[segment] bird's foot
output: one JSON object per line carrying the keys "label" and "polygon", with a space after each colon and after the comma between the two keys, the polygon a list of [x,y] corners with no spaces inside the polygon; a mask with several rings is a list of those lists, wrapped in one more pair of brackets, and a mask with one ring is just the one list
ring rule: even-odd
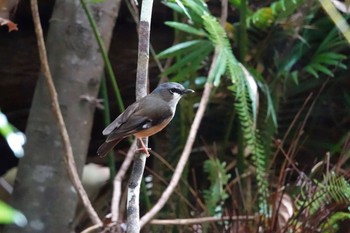
{"label": "bird's foot", "polygon": [[137,148],[136,151],[141,151],[145,153],[148,158],[150,156],[149,152],[151,149],[152,148],[140,147],[142,148]]}
{"label": "bird's foot", "polygon": [[151,150],[151,148],[146,147],[142,139],[140,138],[138,138],[142,146],[141,148],[136,149],[136,151],[143,151],[146,155],[148,159],[149,155],[150,157],[149,150]]}

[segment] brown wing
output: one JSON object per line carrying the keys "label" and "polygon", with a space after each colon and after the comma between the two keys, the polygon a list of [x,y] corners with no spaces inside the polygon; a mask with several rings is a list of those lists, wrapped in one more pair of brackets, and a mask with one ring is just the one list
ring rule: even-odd
{"label": "brown wing", "polygon": [[171,109],[166,102],[161,99],[149,96],[143,99],[139,101],[139,106],[143,106],[143,108],[137,108],[130,114],[129,114],[127,119],[124,119],[123,123],[118,125],[120,126],[113,129],[107,138],[105,142],[109,142],[132,135],[139,132],[145,131],[151,128],[158,126],[163,123],[167,123],[154,132],[155,133],[161,129],[169,122],[173,115]]}
{"label": "brown wing", "polygon": [[122,113],[111,123],[103,130],[102,134],[104,135],[108,135],[114,130],[118,128],[124,123],[126,122],[131,115],[135,112],[139,105],[139,102],[136,102],[131,105]]}
{"label": "brown wing", "polygon": [[150,121],[148,117],[135,115],[131,115],[128,119],[128,120],[123,123],[120,127],[113,130],[109,135],[106,140],[106,142],[110,142],[116,140],[120,140],[120,138],[124,138],[134,134],[135,133],[141,130],[146,125],[150,123]]}

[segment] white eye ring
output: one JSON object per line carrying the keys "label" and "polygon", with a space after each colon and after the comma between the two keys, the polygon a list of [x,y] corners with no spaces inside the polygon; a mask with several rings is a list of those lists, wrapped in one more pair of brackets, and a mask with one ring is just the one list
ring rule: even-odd
{"label": "white eye ring", "polygon": [[179,94],[178,89],[174,88],[170,88],[172,89],[169,89],[169,91],[171,94],[175,94],[175,93]]}

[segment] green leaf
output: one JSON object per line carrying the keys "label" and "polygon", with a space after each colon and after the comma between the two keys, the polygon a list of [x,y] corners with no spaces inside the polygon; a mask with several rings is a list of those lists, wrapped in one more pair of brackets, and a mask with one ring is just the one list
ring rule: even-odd
{"label": "green leaf", "polygon": [[24,226],[27,224],[27,220],[23,214],[16,210],[11,207],[5,203],[1,201],[0,202],[0,224],[9,224],[14,223],[19,226]]}
{"label": "green leaf", "polygon": [[[162,75],[165,76],[172,73],[177,72],[181,72],[182,68],[183,70],[186,65],[191,66],[196,69],[200,68],[194,64],[200,63],[202,60],[206,58],[208,54],[212,51],[210,44],[206,43],[203,43],[197,50],[197,48],[192,51],[187,55],[181,58],[179,58],[177,62],[163,72]],[[195,62],[198,61],[199,59],[199,62]],[[204,45],[207,44],[207,46]]]}
{"label": "green leaf", "polygon": [[[173,81],[178,81],[178,82],[182,81],[184,77],[189,77],[187,76],[191,75],[198,70],[202,62],[202,61],[207,55],[201,58],[203,59],[196,58],[198,59],[193,60],[190,65],[189,65],[185,68],[180,69],[179,71],[173,79]],[[207,53],[211,53],[207,50],[206,51]]]}
{"label": "green leaf", "polygon": [[316,64],[318,63],[312,65],[314,69],[319,71],[323,73],[332,77],[334,77],[334,75],[332,71],[325,66],[320,64]]}
{"label": "green leaf", "polygon": [[315,69],[310,66],[308,66],[304,68],[306,69],[305,70],[315,77],[315,78],[319,78],[319,76]]}
{"label": "green leaf", "polygon": [[210,184],[209,190],[204,190],[204,196],[206,205],[210,214],[213,215],[217,206],[223,201],[228,198],[228,194],[226,192],[224,188],[228,182],[231,176],[227,171],[225,167],[227,167],[225,163],[216,158],[211,158],[211,159],[204,161],[203,167],[204,171],[208,173],[208,177]]}
{"label": "green leaf", "polygon": [[217,55],[213,70],[212,71],[209,75],[208,80],[208,82],[214,82],[214,86],[218,86],[221,77],[224,73],[226,69],[227,59],[226,54],[223,52],[225,51],[220,51]]}
{"label": "green leaf", "polygon": [[162,58],[166,58],[172,56],[174,56],[180,53],[183,53],[191,49],[195,46],[201,45],[199,44],[204,41],[202,40],[191,40],[193,41],[188,41],[177,44],[163,51],[157,55],[157,58],[162,59]]}
{"label": "green leaf", "polygon": [[184,5],[182,3],[180,0],[175,0],[175,1],[178,5],[183,11],[186,16],[191,20],[192,20],[191,16]]}
{"label": "green leaf", "polygon": [[189,24],[180,23],[178,22],[169,21],[165,22],[166,25],[182,31],[195,35],[200,36],[206,36],[206,33],[202,30],[200,30],[188,25]]}

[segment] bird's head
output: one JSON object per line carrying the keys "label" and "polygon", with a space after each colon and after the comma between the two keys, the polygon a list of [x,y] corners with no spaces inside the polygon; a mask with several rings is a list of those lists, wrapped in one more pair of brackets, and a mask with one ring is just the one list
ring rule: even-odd
{"label": "bird's head", "polygon": [[153,94],[157,95],[165,101],[170,103],[174,103],[176,107],[176,105],[177,103],[183,95],[188,93],[192,93],[195,92],[191,89],[187,89],[182,85],[178,83],[174,82],[166,82],[168,83],[163,83],[158,86],[151,94]]}

